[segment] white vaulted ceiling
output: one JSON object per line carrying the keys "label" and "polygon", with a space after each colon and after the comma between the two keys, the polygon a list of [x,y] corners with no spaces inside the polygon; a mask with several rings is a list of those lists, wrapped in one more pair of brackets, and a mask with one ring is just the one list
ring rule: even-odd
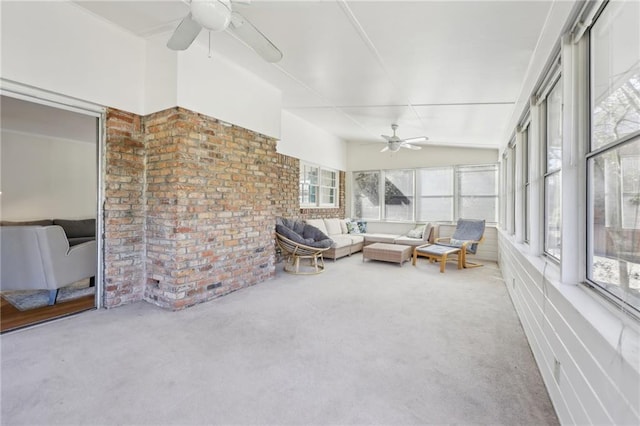
{"label": "white vaulted ceiling", "polygon": [[[284,109],[348,141],[363,142],[379,141],[379,134],[391,134],[390,123],[398,123],[400,137],[427,135],[433,144],[496,148],[502,145],[506,127],[511,119],[534,53],[554,1],[253,1],[250,5],[234,6],[279,47],[285,57],[278,64],[268,64],[227,32],[212,34],[212,49],[281,89]],[[164,36],[168,39],[177,24],[188,11],[188,5],[178,0],[161,1],[77,1],[78,5],[142,37]],[[197,41],[207,45],[208,35],[204,30]]]}

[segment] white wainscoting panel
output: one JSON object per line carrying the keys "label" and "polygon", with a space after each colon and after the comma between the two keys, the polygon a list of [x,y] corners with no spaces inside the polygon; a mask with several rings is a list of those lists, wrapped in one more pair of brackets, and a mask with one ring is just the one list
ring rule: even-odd
{"label": "white wainscoting panel", "polygon": [[620,313],[579,284],[561,284],[557,265],[546,263],[544,259],[526,253],[527,247],[513,242],[509,237],[498,231],[500,256],[499,263],[506,285],[559,418],[562,424],[640,424],[640,358],[638,354],[638,328],[632,319]]}

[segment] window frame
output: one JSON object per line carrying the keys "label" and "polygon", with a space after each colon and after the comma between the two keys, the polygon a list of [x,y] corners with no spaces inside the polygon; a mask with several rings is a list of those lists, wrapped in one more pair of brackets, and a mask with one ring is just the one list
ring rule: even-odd
{"label": "window frame", "polygon": [[530,243],[531,234],[530,217],[531,195],[531,168],[528,161],[533,158],[531,154],[531,122],[529,114],[527,112],[527,117],[521,127],[521,144],[522,168],[521,172],[522,178],[522,231],[523,241],[526,245]]}
{"label": "window frame", "polygon": [[[307,209],[310,208],[335,208],[339,207],[339,199],[340,175],[339,171],[334,169],[301,161],[299,168],[299,207]],[[333,190],[333,195],[334,199],[333,203],[322,203],[323,193],[323,189]],[[316,174],[316,183],[302,181],[306,176],[307,170],[315,170]],[[327,172],[333,174],[333,186],[323,185],[323,172]],[[304,194],[303,187],[309,187],[307,202],[304,202]],[[315,202],[310,201],[312,191],[315,195]],[[315,188],[314,192],[311,188]]]}
{"label": "window frame", "polygon": [[[354,218],[373,221],[406,223],[427,222],[454,223],[459,217],[461,195],[459,193],[458,177],[460,169],[478,167],[492,167],[495,174],[495,195],[492,196],[486,195],[485,198],[491,197],[496,199],[493,220],[487,220],[487,223],[496,225],[499,223],[500,205],[500,165],[497,161],[496,163],[455,165],[431,167],[364,170],[357,170],[352,172],[352,189],[350,195],[350,199],[351,213]],[[386,173],[393,171],[409,171],[413,172],[413,194],[407,197],[412,198],[413,206],[413,216],[412,220],[407,220],[387,219],[385,213],[385,197],[379,195],[378,218],[366,217],[359,217],[356,215],[355,196],[355,182],[356,174],[361,173],[378,173],[378,190],[379,194],[385,194],[385,189]],[[444,195],[422,196],[421,191],[421,183],[418,177],[421,170],[444,170],[450,170],[452,180],[451,195]],[[421,218],[418,205],[420,200],[424,198],[452,198],[452,204],[451,215],[449,218],[440,220]]]}
{"label": "window frame", "polygon": [[[416,199],[415,208],[416,210],[414,216],[418,222],[425,222],[430,221],[437,222],[437,220],[425,219],[420,215],[419,207],[423,199],[449,199],[451,203],[450,213],[449,218],[445,219],[445,221],[452,221],[456,216],[456,202],[455,197],[456,177],[454,168],[450,166],[443,166],[439,167],[417,168],[415,173],[416,185]],[[428,170],[432,171],[439,170],[447,170],[450,178],[450,195],[422,195],[422,180],[418,178],[421,172]]]}
{"label": "window frame", "polygon": [[[486,222],[493,223],[498,223],[499,197],[499,170],[497,164],[478,165],[460,165],[454,166],[454,218],[458,218],[462,217],[461,212],[462,211],[463,199],[475,198],[490,199],[494,199],[494,220]],[[487,194],[478,195],[462,194],[461,175],[465,173],[476,173],[480,171],[490,171],[494,173],[494,195],[485,195]],[[479,170],[484,168],[486,170]]]}
{"label": "window frame", "polygon": [[[384,217],[386,221],[393,222],[415,222],[416,218],[416,208],[417,210],[416,201],[417,197],[416,188],[416,169],[406,168],[399,169],[389,169],[381,171],[381,175],[380,184],[382,187],[379,192],[385,196],[381,197],[381,217]],[[412,195],[403,194],[403,196],[408,197],[410,200],[411,208],[409,209],[411,218],[409,219],[392,219],[390,220],[386,218],[387,214],[387,175],[392,172],[409,172],[411,176]]]}
{"label": "window frame", "polygon": [[[376,221],[381,220],[382,214],[382,203],[380,194],[384,192],[381,192],[382,170],[360,170],[351,172],[351,188],[350,199],[351,215],[355,218],[362,220]],[[377,213],[376,217],[366,217],[355,215],[356,209],[355,189],[356,185],[355,180],[357,174],[377,174],[377,196],[378,198]]]}
{"label": "window frame", "polygon": [[[588,103],[588,115],[589,119],[587,151],[585,157],[586,170],[587,208],[586,214],[587,228],[585,284],[606,300],[612,303],[624,312],[640,320],[640,290],[634,294],[629,290],[625,290],[622,282],[597,282],[596,277],[595,262],[596,252],[603,248],[596,245],[595,238],[597,224],[595,215],[596,211],[595,188],[598,183],[593,168],[596,161],[600,158],[605,158],[610,153],[634,144],[640,144],[640,127],[622,134],[615,139],[605,138],[604,143],[596,144],[596,128],[600,122],[596,118],[596,109],[601,106],[596,99],[596,61],[612,61],[610,51],[608,56],[596,58],[595,45],[592,35],[594,30],[598,31],[597,25],[602,16],[608,13],[607,8],[612,6],[605,4],[598,12],[591,26],[588,30],[588,67],[589,71],[588,86],[589,90]],[[620,193],[620,220],[619,229],[623,232],[628,229],[633,229],[632,240],[636,238],[635,233],[640,232],[639,228],[625,228],[624,223],[623,205],[624,199],[624,169],[622,161],[626,156],[620,156],[618,181]],[[640,66],[630,67],[625,73],[630,79],[619,78],[624,83],[614,90],[610,85],[606,89],[608,94],[603,98],[601,103],[612,97],[633,77],[640,80]],[[612,75],[609,71],[606,76],[609,82]],[[618,263],[620,252],[616,252]],[[606,218],[606,197],[604,203]],[[604,229],[608,227],[605,218]]]}
{"label": "window frame", "polygon": [[[562,143],[560,147],[560,156],[559,167],[549,169],[550,152],[549,154],[550,138],[549,113],[548,102],[550,97],[556,89],[560,90],[560,94],[562,95],[563,82],[561,72],[556,72],[548,82],[548,86],[544,92],[544,98],[542,101],[543,116],[544,140],[544,164],[543,183],[542,187],[543,191],[543,253],[549,258],[559,264],[561,259],[562,229]],[[547,182],[557,177],[559,180],[559,185],[557,189],[560,191],[560,221],[560,229],[558,230],[560,242],[559,252],[557,256],[551,252],[548,243],[549,232],[548,197],[548,189]],[[560,104],[561,106],[559,115],[562,128],[564,99],[562,99]]]}

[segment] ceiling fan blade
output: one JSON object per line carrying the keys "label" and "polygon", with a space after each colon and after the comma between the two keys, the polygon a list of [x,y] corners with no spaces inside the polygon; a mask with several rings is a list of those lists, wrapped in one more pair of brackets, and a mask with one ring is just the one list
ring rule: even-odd
{"label": "ceiling fan blade", "polygon": [[416,137],[404,139],[403,141],[409,143],[421,142],[428,141],[429,139],[429,138],[425,136],[420,136],[422,137]]}
{"label": "ceiling fan blade", "polygon": [[389,147],[388,146],[384,146],[386,147],[382,148],[380,152],[385,152],[389,150]]}
{"label": "ceiling fan blade", "polygon": [[231,22],[228,29],[231,32],[240,40],[250,47],[266,61],[272,63],[280,61],[283,56],[280,50],[263,34],[245,18],[241,15],[233,11],[231,18]]}
{"label": "ceiling fan blade", "polygon": [[193,19],[190,12],[180,23],[167,43],[167,47],[173,50],[185,50],[190,46],[198,35],[202,28],[200,24]]}
{"label": "ceiling fan blade", "polygon": [[423,147],[411,145],[406,143],[404,143],[399,146],[413,150],[421,150],[422,148]]}
{"label": "ceiling fan blade", "polygon": [[392,137],[387,135],[382,135],[380,136],[388,142],[392,140]]}

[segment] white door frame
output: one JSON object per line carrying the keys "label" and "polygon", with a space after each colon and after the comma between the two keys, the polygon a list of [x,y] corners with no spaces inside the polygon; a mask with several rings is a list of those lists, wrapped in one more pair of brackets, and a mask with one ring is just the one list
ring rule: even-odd
{"label": "white door frame", "polygon": [[104,290],[103,286],[104,272],[103,243],[103,231],[104,227],[103,220],[104,214],[103,210],[104,202],[104,156],[106,133],[106,108],[96,104],[18,83],[0,77],[0,95],[6,96],[18,99],[82,114],[97,118],[96,140],[97,160],[97,195],[96,218],[97,266],[95,284],[96,288],[95,295],[95,305],[97,309],[103,307],[103,296]]}

